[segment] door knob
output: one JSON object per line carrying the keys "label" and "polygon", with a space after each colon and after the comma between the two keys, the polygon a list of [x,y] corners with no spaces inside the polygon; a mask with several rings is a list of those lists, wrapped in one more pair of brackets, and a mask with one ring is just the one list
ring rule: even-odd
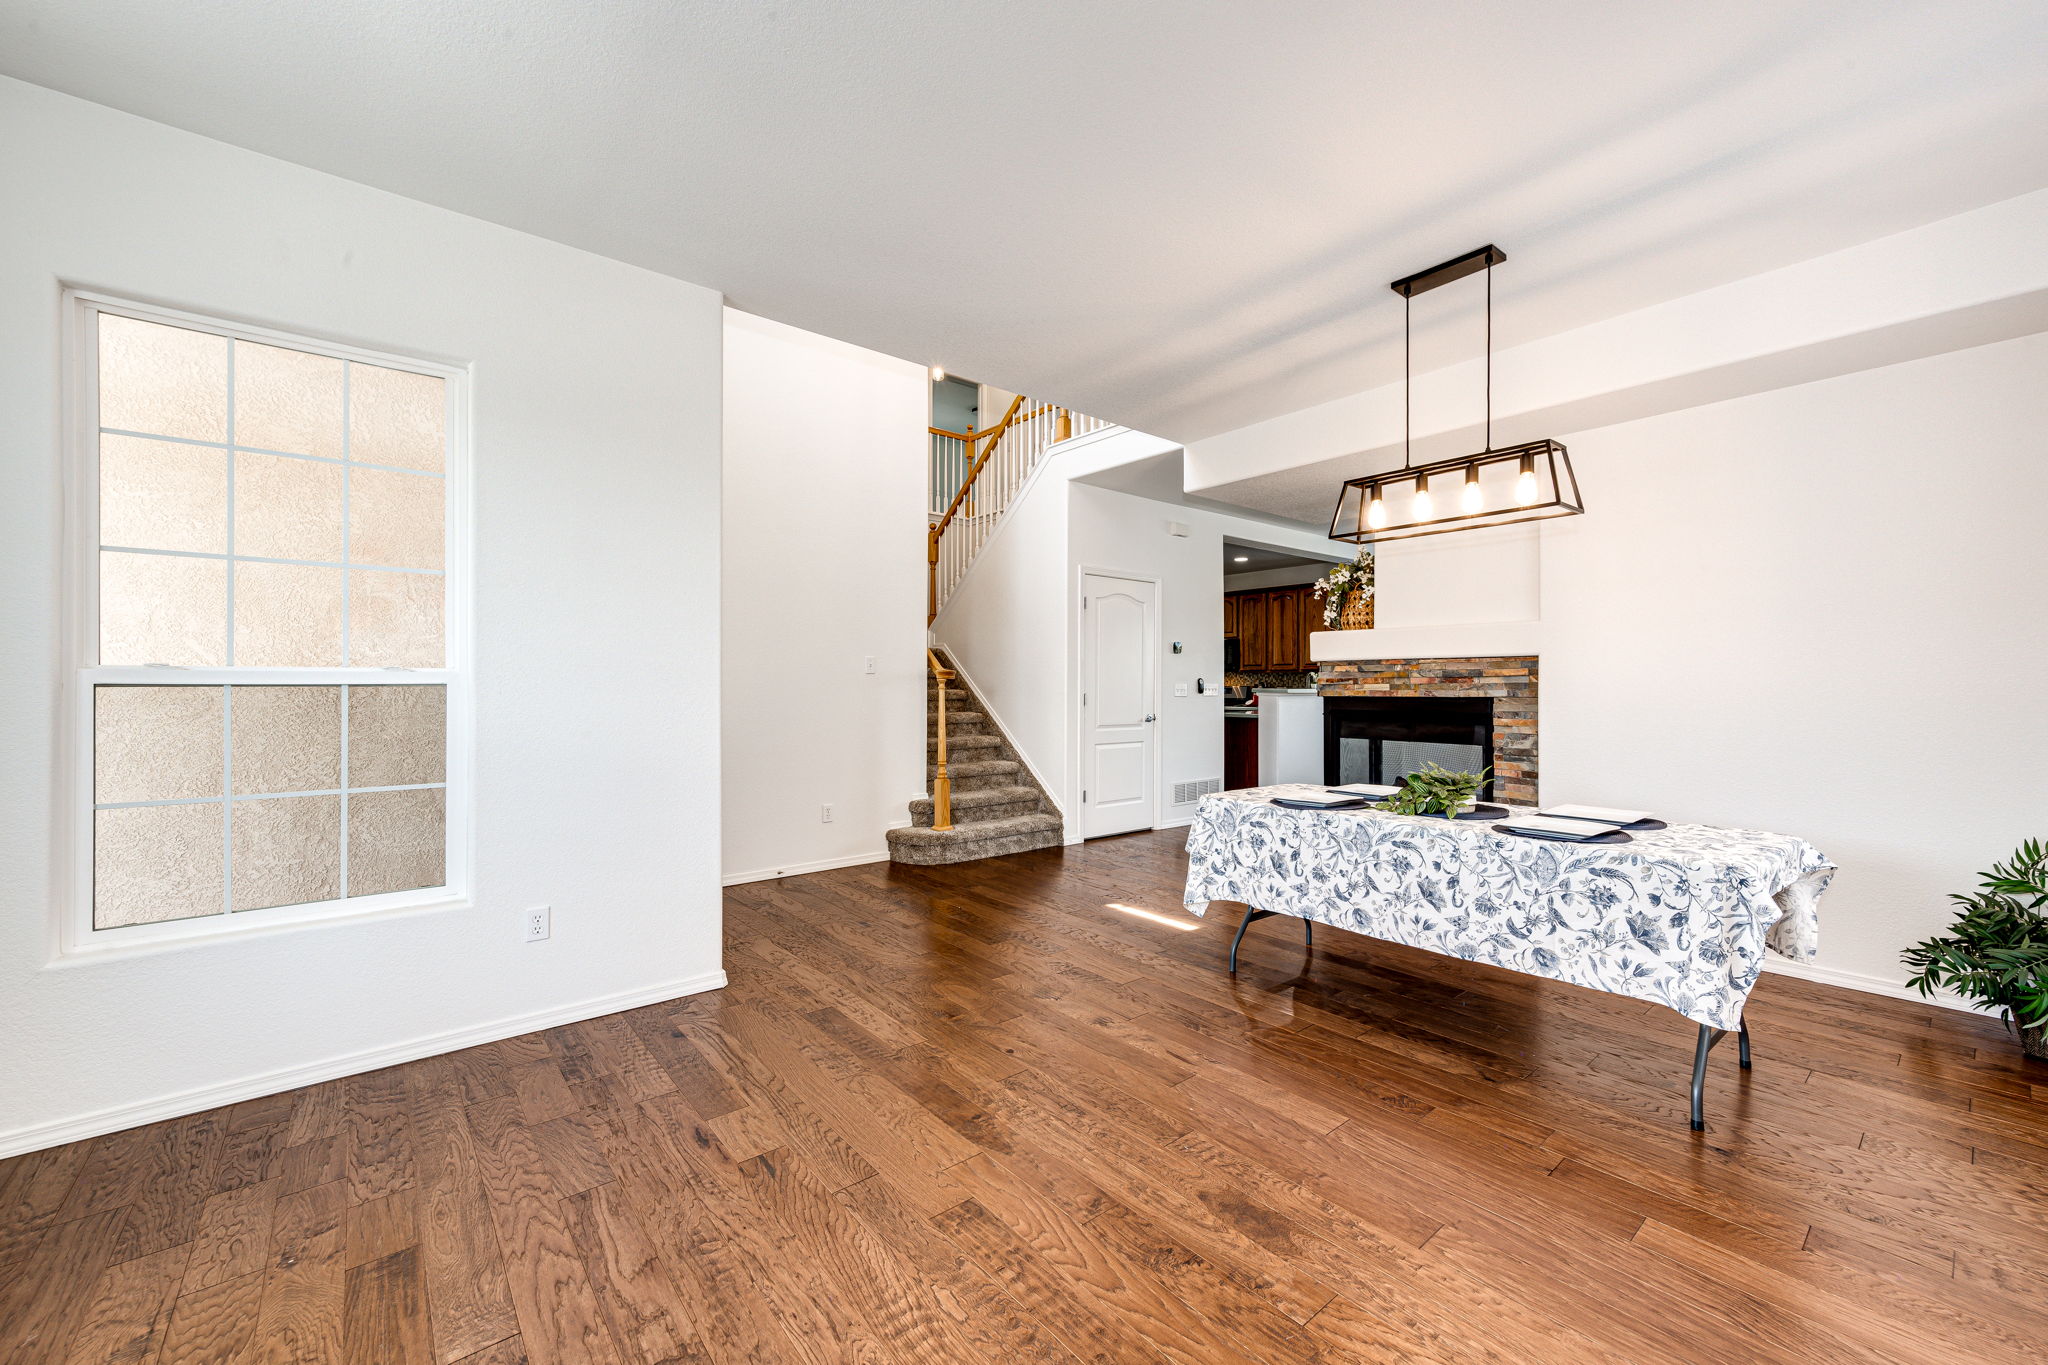
{"label": "door knob", "polygon": [[1156,721],[1156,714],[1147,714],[1145,718],[1144,718],[1147,723],[1152,723]]}

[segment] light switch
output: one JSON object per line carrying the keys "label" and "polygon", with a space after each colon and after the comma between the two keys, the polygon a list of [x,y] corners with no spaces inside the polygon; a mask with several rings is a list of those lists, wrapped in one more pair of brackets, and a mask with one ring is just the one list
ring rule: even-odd
{"label": "light switch", "polygon": [[1178,683],[1174,685],[1174,695],[1177,697],[1185,697],[1189,695],[1188,686],[1186,683]]}

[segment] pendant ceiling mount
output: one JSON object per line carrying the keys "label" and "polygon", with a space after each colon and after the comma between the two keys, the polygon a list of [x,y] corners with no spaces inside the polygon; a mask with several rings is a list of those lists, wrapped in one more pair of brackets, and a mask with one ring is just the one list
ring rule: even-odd
{"label": "pendant ceiling mount", "polygon": [[[1491,440],[1492,268],[1506,260],[1505,252],[1490,244],[1390,283],[1404,301],[1403,462],[1400,469],[1349,479],[1342,486],[1329,533],[1332,539],[1364,544],[1580,514],[1585,510],[1566,447],[1554,440],[1543,439],[1495,449]],[[1484,271],[1486,281],[1485,448],[1478,452],[1417,465],[1412,462],[1412,337],[1410,318],[1413,297]]]}

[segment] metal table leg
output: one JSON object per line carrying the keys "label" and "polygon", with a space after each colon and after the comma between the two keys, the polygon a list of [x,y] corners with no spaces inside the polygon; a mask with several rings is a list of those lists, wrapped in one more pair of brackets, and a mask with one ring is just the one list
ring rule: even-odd
{"label": "metal table leg", "polygon": [[[1690,1126],[1693,1131],[1704,1131],[1703,1104],[1704,1088],[1708,1055],[1714,1045],[1727,1035],[1727,1031],[1700,1024],[1694,1059],[1690,1097]],[[1740,1067],[1745,1070],[1752,1069],[1750,1035],[1745,1019],[1738,1024],[1738,1054]]]}
{"label": "metal table leg", "polygon": [[[1232,975],[1236,973],[1239,946],[1249,925],[1258,920],[1275,916],[1281,913],[1248,908],[1238,928],[1230,949],[1228,970]],[[1313,947],[1313,931],[1312,922],[1303,917],[1306,946]]]}

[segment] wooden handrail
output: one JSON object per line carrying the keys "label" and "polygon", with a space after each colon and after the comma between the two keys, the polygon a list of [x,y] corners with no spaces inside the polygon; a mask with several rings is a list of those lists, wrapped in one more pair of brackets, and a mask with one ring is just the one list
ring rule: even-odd
{"label": "wooden handrail", "polygon": [[941,537],[971,490],[974,482],[999,444],[1001,436],[1009,429],[1024,399],[1019,394],[1013,398],[1002,420],[987,433],[990,439],[986,447],[977,455],[942,515],[928,526],[928,624],[936,618],[938,569]]}
{"label": "wooden handrail", "polygon": [[[1073,437],[1073,413],[1050,402],[1022,412],[1024,397],[1014,396],[1000,422],[985,431],[960,432],[929,426],[932,435],[961,441],[971,459],[944,512],[928,522],[927,560],[928,568],[928,624],[936,618],[939,605],[939,586],[942,539],[954,519],[964,510],[970,516],[974,515],[976,482],[997,451],[1005,434],[1046,414],[1055,413],[1051,437],[1054,444]],[[1007,487],[999,492],[998,502],[1016,490]],[[939,457],[934,456],[936,474]]]}
{"label": "wooden handrail", "polygon": [[934,807],[932,828],[938,832],[952,829],[950,779],[948,769],[948,738],[946,712],[946,685],[957,676],[954,672],[943,667],[932,650],[927,649],[927,659],[936,685],[937,699],[937,723],[936,752],[932,791]]}
{"label": "wooden handrail", "polygon": [[1011,426],[1023,401],[1022,395],[1014,397],[1001,421],[984,435],[990,439],[988,445],[977,455],[941,517],[931,530],[934,544],[968,495],[975,480],[997,447],[1001,437]]}
{"label": "wooden handrail", "polygon": [[[961,432],[929,426],[928,430],[929,434],[949,437],[965,442],[982,440],[996,434],[999,428],[992,428],[977,432],[972,430]],[[1019,414],[1017,421],[1028,421],[1053,408],[1053,404],[1045,404],[1028,413]]]}

